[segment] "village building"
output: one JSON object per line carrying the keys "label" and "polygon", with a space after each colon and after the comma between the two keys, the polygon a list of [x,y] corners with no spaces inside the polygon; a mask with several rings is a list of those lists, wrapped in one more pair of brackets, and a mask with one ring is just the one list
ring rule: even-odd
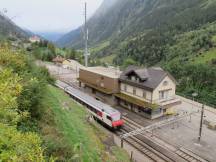
{"label": "village building", "polygon": [[35,36],[30,37],[29,40],[31,43],[41,42],[39,41],[41,41],[39,37],[35,35]]}
{"label": "village building", "polygon": [[133,66],[129,66],[123,73],[117,70],[112,68],[96,67],[86,68],[80,69],[79,78],[80,86],[84,87],[87,92],[93,95],[96,99],[101,100],[110,104],[113,106],[115,105],[119,105],[137,113],[145,117],[150,119],[154,119],[163,116],[163,115],[173,113],[173,107],[178,104],[180,104],[180,100],[175,97],[176,86],[176,82],[174,78],[167,72],[160,68],[141,68]]}
{"label": "village building", "polygon": [[55,57],[52,61],[53,62],[58,65],[60,65],[66,60],[61,56],[59,55]]}
{"label": "village building", "polygon": [[63,68],[77,71],[78,73],[80,69],[85,67],[77,61],[71,59],[67,59],[65,60],[64,60],[62,64],[63,64]]}

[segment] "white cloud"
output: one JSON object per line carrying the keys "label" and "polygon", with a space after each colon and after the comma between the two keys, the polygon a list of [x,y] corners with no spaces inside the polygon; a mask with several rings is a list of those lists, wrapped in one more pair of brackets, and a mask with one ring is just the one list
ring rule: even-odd
{"label": "white cloud", "polygon": [[83,13],[84,15],[84,2],[87,1],[88,5],[88,16],[91,16],[100,5],[102,2],[102,0],[0,0],[0,6],[1,6],[0,10],[6,7],[8,11],[7,15],[12,18],[13,17],[15,18],[12,20],[20,26],[28,29],[34,31],[61,31],[66,32],[76,28],[82,24],[84,20]]}

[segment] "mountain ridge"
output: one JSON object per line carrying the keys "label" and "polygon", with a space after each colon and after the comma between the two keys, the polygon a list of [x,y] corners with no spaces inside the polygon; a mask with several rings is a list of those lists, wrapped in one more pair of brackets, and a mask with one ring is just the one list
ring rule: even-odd
{"label": "mountain ridge", "polygon": [[0,13],[0,39],[4,39],[10,37],[10,36],[15,37],[22,39],[25,39],[29,37],[31,35],[23,29],[16,25],[15,23],[2,13]]}
{"label": "mountain ridge", "polygon": [[[102,9],[107,5],[107,0],[106,0],[96,12],[88,21],[87,25],[89,30],[89,42],[90,46],[95,45],[106,40],[114,40],[120,37],[122,41],[127,38],[133,37],[138,34],[155,28],[160,27],[167,23],[169,23],[169,19],[172,18],[175,20],[174,16],[178,17],[179,15],[186,16],[187,12],[194,10],[196,7],[200,9],[199,5],[203,3],[203,0],[193,0],[189,1],[185,0],[136,0],[132,1],[128,0],[114,0],[112,5],[106,10]],[[82,30],[82,26],[77,29],[67,34],[56,42],[62,46],[80,48],[82,47],[82,36],[81,32]],[[99,12],[103,10],[103,15]],[[64,43],[65,37],[67,39]],[[79,31],[79,33],[76,32]]]}

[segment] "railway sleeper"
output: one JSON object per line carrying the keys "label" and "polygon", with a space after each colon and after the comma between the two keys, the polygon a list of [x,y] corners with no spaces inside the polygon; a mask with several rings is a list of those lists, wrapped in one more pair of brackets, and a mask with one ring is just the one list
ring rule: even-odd
{"label": "railway sleeper", "polygon": [[132,139],[128,140],[128,138],[126,141],[131,144],[136,148],[147,156],[147,157],[156,162],[167,162],[160,157],[157,156],[159,155],[157,155],[144,147],[143,146]]}

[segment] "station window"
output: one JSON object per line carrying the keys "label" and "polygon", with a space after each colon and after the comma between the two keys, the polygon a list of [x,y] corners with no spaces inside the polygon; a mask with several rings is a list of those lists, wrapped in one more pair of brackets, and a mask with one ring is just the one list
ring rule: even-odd
{"label": "station window", "polygon": [[112,118],[109,116],[107,116],[107,119],[111,121],[112,121]]}
{"label": "station window", "polygon": [[168,81],[164,81],[163,84],[165,86],[169,85],[168,84]]}
{"label": "station window", "polygon": [[136,77],[134,76],[132,76],[131,79],[132,81],[136,81]]}
{"label": "station window", "polygon": [[160,100],[164,99],[168,99],[169,94],[169,90],[165,90],[167,91],[160,91],[159,94],[159,98]]}
{"label": "station window", "polygon": [[143,98],[147,99],[146,98],[147,94],[146,95],[146,91],[143,91]]}
{"label": "station window", "polygon": [[127,92],[127,85],[124,85],[124,91]]}
{"label": "station window", "polygon": [[136,88],[133,88],[133,94],[136,95]]}
{"label": "station window", "polygon": [[101,83],[101,87],[104,87],[104,83]]}

